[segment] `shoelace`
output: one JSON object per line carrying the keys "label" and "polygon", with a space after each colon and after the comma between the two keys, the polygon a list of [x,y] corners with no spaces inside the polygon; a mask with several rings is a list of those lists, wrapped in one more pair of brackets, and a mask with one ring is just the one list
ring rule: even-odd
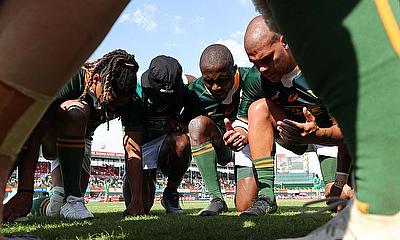
{"label": "shoelace", "polygon": [[[308,202],[304,204],[300,210],[301,213],[304,214],[308,214],[312,215],[316,214],[320,214],[324,212],[333,210],[337,208],[338,206],[342,204],[343,204],[345,208],[346,206],[349,201],[348,199],[343,199],[339,197],[330,197],[330,198],[314,200]],[[322,203],[320,202],[327,202],[329,206],[325,207],[324,207],[317,211],[307,211],[306,208],[318,203]]]}
{"label": "shoelace", "polygon": [[[69,202],[74,204],[73,207],[75,210],[80,211],[86,211],[86,208],[84,204],[84,199],[82,198],[79,198],[71,200]],[[77,204],[80,203],[82,204]]]}

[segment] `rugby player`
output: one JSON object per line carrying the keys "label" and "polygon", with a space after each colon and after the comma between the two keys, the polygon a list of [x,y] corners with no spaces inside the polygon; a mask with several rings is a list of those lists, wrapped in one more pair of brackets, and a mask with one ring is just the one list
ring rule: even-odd
{"label": "rugby player", "polygon": [[148,214],[154,202],[156,175],[157,167],[168,177],[167,185],[164,190],[161,202],[167,213],[177,215],[183,212],[179,202],[179,194],[177,190],[188,167],[191,160],[189,138],[183,131],[180,115],[186,104],[190,102],[187,98],[187,89],[183,82],[182,75],[182,67],[176,59],[169,56],[161,55],[152,59],[148,70],[142,75],[141,82],[136,91],[138,99],[126,108],[127,110],[122,117],[122,123],[125,131],[124,142],[126,154],[126,175],[124,183],[124,196],[127,206],[124,215],[141,215]]}
{"label": "rugby player", "polygon": [[[133,95],[136,84],[136,75],[139,66],[132,55],[123,50],[118,49],[106,54],[101,58],[95,61],[85,63],[72,79],[60,92],[40,121],[37,127],[20,153],[19,160],[19,182],[18,193],[9,201],[4,218],[11,220],[29,213],[32,201],[34,173],[39,153],[39,145],[43,143],[43,153],[46,159],[54,159],[60,163],[63,183],[65,191],[61,210],[56,208],[51,211],[51,204],[46,210],[48,215],[59,215],[68,219],[79,219],[92,218],[93,216],[84,206],[83,195],[88,183],[90,174],[90,159],[89,155],[92,136],[97,126],[121,115],[124,110],[124,105],[133,100]],[[85,170],[82,174],[82,184],[85,189],[81,189],[81,172],[82,166]],[[88,149],[85,158],[85,144]]]}
{"label": "rugby player", "polygon": [[196,163],[210,196],[210,202],[208,206],[199,212],[199,216],[210,216],[219,214],[228,210],[221,191],[217,168],[217,163],[223,165],[234,162],[237,185],[235,203],[238,211],[242,211],[250,207],[257,195],[257,185],[253,173],[253,167],[251,162],[247,145],[247,110],[253,100],[261,96],[260,73],[254,68],[247,68],[237,67],[234,63],[232,55],[228,48],[220,44],[211,44],[202,52],[199,63],[202,76],[189,85],[189,89],[195,93],[197,97],[193,102],[197,111],[194,115],[198,116],[191,120],[188,127],[192,151],[192,156]]}
{"label": "rugby player", "polygon": [[[336,117],[342,128],[351,153],[354,158],[355,192],[355,200],[332,220],[303,239],[400,239],[400,182],[397,177],[400,167],[398,159],[399,131],[400,125],[395,123],[399,122],[399,100],[397,92],[400,87],[398,79],[400,72],[400,33],[399,28],[400,10],[398,1],[394,0],[323,2],[319,1],[289,1],[281,0],[275,1],[253,0],[268,21],[276,21],[291,47],[292,52],[310,84],[329,106],[331,112]],[[269,15],[272,9],[274,19]]]}

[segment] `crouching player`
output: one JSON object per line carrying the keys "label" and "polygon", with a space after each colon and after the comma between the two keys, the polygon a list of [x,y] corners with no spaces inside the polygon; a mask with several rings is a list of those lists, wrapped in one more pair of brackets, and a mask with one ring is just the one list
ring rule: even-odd
{"label": "crouching player", "polygon": [[126,155],[126,175],[124,183],[124,196],[127,208],[123,215],[141,215],[148,214],[154,201],[156,174],[156,169],[160,168],[163,173],[168,176],[167,186],[164,190],[161,202],[167,214],[179,214],[183,212],[179,204],[179,194],[177,190],[179,186],[191,160],[189,139],[179,126],[179,115],[188,101],[184,97],[188,93],[182,79],[182,67],[176,59],[168,56],[160,55],[151,60],[149,69],[142,75],[141,82],[137,89],[137,100],[129,106],[122,117],[122,122],[125,131],[124,144]]}
{"label": "crouching player", "polygon": [[188,126],[192,151],[192,156],[195,161],[208,190],[211,199],[209,205],[199,212],[199,216],[213,216],[229,210],[222,194],[217,169],[217,163],[224,165],[230,162],[235,162],[235,168],[237,185],[235,203],[238,211],[242,211],[250,207],[257,196],[257,184],[253,174],[253,166],[251,162],[247,145],[247,109],[253,100],[260,96],[260,73],[254,68],[238,68],[234,63],[232,55],[228,48],[219,44],[212,44],[203,51],[200,60],[200,68],[202,76],[189,85],[189,89],[194,92],[197,99],[193,103],[196,107],[196,117],[191,120]]}
{"label": "crouching player", "polygon": [[89,177],[89,172],[83,172],[83,177],[81,182],[81,172],[85,151],[85,139],[90,139],[94,131],[100,124],[108,121],[120,115],[125,104],[133,100],[133,93],[136,86],[136,74],[139,66],[132,55],[123,50],[114,50],[96,61],[87,63],[79,70],[68,84],[59,92],[59,96],[54,101],[40,121],[27,142],[27,147],[20,153],[19,166],[23,174],[19,174],[20,180],[20,193],[7,203],[5,211],[5,220],[11,220],[17,217],[26,216],[31,208],[31,200],[20,204],[26,199],[32,199],[34,173],[38,157],[40,143],[45,141],[44,155],[49,158],[58,158],[61,167],[62,179],[65,191],[62,206],[59,213],[63,217],[69,219],[79,219],[94,218],[84,205],[81,183],[87,184]]}

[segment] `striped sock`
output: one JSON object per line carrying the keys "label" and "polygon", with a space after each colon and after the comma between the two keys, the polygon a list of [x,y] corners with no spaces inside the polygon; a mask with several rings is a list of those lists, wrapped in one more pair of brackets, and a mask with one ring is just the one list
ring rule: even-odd
{"label": "striped sock", "polygon": [[83,159],[85,150],[85,142],[82,136],[78,137],[70,136],[65,136],[57,139],[57,144],[62,176],[64,184],[65,198],[71,195],[77,197],[81,197],[83,196],[80,185],[80,179],[82,164]]}
{"label": "striped sock", "polygon": [[255,167],[257,177],[257,181],[259,186],[259,196],[265,196],[269,197],[272,201],[275,201],[274,190],[274,177],[275,179],[274,170],[274,161],[273,157],[262,157],[264,158],[260,158],[252,160],[253,163]]}
{"label": "striped sock", "polygon": [[222,195],[219,182],[217,170],[216,159],[216,154],[215,150],[210,141],[208,141],[196,146],[192,146],[192,157],[196,162],[198,168],[206,185],[208,191],[212,198],[218,197],[222,199]]}

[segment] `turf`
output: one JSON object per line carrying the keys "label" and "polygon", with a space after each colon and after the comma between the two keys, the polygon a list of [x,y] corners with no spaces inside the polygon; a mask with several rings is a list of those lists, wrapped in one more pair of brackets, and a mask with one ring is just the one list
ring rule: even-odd
{"label": "turf", "polygon": [[[233,203],[229,204],[230,209],[228,213],[213,217],[197,217],[197,212],[207,205],[207,202],[198,201],[184,202],[182,206],[185,212],[182,216],[167,216],[159,202],[154,203],[150,216],[122,218],[122,212],[125,208],[123,203],[88,203],[88,207],[93,213],[96,219],[81,221],[72,221],[55,218],[37,218],[30,216],[28,222],[18,223],[8,223],[3,226],[3,234],[7,235],[23,233],[28,233],[44,239],[160,239],[164,240],[215,239],[221,240],[228,239],[254,240],[259,238],[263,240],[302,236],[328,221],[333,216],[328,213],[317,215],[305,215],[300,213],[300,208],[305,201],[297,200],[281,200],[279,204],[278,212],[272,215],[253,218],[241,218],[234,208]],[[314,209],[318,209],[324,205],[319,205]]]}

